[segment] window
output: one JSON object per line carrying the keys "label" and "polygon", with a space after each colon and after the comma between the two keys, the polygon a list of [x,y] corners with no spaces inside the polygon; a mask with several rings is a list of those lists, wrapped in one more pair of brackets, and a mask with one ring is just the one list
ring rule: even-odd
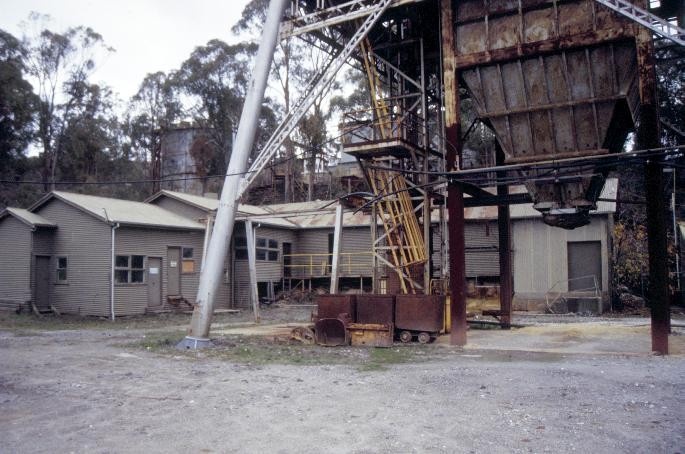
{"label": "window", "polygon": [[[279,261],[279,244],[276,240],[264,238],[256,238],[256,246],[255,255],[257,261]],[[235,259],[238,260],[248,260],[247,246],[247,242],[245,237],[235,237],[234,241]]]}
{"label": "window", "polygon": [[67,283],[67,268],[68,262],[67,257],[62,256],[57,258],[56,263],[56,283]]}
{"label": "window", "polygon": [[278,241],[271,239],[261,238],[257,238],[256,243],[256,260],[267,261],[279,261],[279,249]]}
{"label": "window", "polygon": [[193,257],[194,252],[193,248],[182,248],[182,273],[195,273],[195,261]]}
{"label": "window", "polygon": [[115,283],[144,283],[145,266],[145,256],[137,255],[128,256],[124,255],[117,255],[115,258]]}

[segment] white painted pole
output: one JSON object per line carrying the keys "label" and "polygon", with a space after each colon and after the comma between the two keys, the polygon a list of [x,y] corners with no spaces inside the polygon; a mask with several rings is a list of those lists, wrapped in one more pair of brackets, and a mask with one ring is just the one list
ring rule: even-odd
{"label": "white painted pole", "polygon": [[288,0],[271,0],[250,84],[243,108],[233,149],[221,195],[212,235],[210,239],[205,266],[201,273],[195,308],[191,324],[190,334],[177,347],[182,348],[202,348],[210,345],[209,335],[215,297],[220,283],[223,266],[229,247],[229,242],[232,235],[238,202],[236,198],[242,175],[246,170],[257,127],[274,51],[277,44],[280,23]]}
{"label": "white painted pole", "polygon": [[246,219],[245,223],[246,237],[246,244],[248,255],[249,278],[250,282],[250,296],[255,319],[255,323],[260,323],[259,301],[257,280],[256,263],[255,229],[254,229],[252,221]]}
{"label": "white painted pole", "polygon": [[333,254],[332,259],[332,265],[330,289],[330,293],[333,294],[338,293],[339,267],[339,260],[342,238],[343,214],[342,204],[338,204],[336,208],[336,214],[334,232]]}

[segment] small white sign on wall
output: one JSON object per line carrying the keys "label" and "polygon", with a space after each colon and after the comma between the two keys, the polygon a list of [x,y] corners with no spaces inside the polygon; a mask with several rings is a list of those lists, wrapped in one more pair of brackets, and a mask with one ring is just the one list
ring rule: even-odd
{"label": "small white sign on wall", "polygon": [[151,267],[149,270],[149,274],[154,275],[160,274],[159,273],[159,268],[155,267]]}
{"label": "small white sign on wall", "polygon": [[170,261],[170,267],[176,267],[178,266],[178,262],[176,261]]}

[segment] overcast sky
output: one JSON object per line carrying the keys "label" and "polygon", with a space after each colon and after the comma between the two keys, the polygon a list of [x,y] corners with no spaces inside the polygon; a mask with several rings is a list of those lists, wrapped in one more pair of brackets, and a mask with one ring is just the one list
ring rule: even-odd
{"label": "overcast sky", "polygon": [[0,27],[20,39],[22,33],[19,22],[26,21],[30,12],[34,11],[52,16],[51,30],[62,33],[68,27],[81,25],[90,27],[102,35],[108,45],[115,48],[115,52],[99,63],[99,67],[93,78],[93,82],[109,85],[125,102],[135,93],[146,74],[158,71],[167,71],[178,68],[195,47],[215,38],[230,42],[236,41],[230,30],[239,18],[247,0],[20,0],[0,0]]}

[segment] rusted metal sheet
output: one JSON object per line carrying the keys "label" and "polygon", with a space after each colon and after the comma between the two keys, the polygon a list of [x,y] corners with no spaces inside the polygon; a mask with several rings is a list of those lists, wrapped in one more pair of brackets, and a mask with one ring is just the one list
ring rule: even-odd
{"label": "rusted metal sheet", "polygon": [[341,314],[346,314],[353,322],[356,315],[356,295],[321,295],[317,297],[317,314],[318,319],[329,319],[341,318]]}
{"label": "rusted metal sheet", "polygon": [[355,322],[363,324],[381,324],[390,325],[394,323],[395,299],[393,295],[363,294],[365,295],[357,295],[356,300],[356,317]]}
{"label": "rusted metal sheet", "polygon": [[398,330],[420,331],[422,332],[437,333],[443,328],[445,296],[437,295],[396,295],[396,302],[395,325]]}
{"label": "rusted metal sheet", "polygon": [[391,347],[393,344],[394,331],[392,323],[388,324],[362,323],[353,323],[348,325],[348,328],[350,340],[352,346],[383,347]]}
{"label": "rusted metal sheet", "polygon": [[347,327],[348,323],[346,320],[338,318],[320,318],[315,324],[315,340],[318,345],[327,346],[336,346],[349,345],[350,341]]}

